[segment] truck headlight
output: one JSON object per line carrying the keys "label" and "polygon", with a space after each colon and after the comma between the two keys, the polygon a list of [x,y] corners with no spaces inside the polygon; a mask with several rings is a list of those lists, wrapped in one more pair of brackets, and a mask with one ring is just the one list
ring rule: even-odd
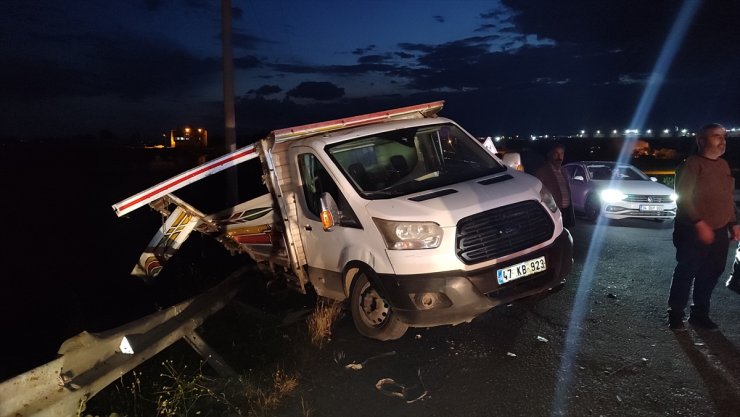
{"label": "truck headlight", "polygon": [[437,223],[431,222],[407,222],[393,221],[373,218],[385,241],[387,249],[393,250],[426,249],[436,248],[440,245],[443,234],[442,228]]}
{"label": "truck headlight", "polygon": [[541,200],[553,214],[556,212],[558,208],[551,193],[543,186],[540,191]]}
{"label": "truck headlight", "polygon": [[600,196],[603,201],[610,204],[623,200],[627,196],[620,191],[616,189],[606,189],[600,192]]}
{"label": "truck headlight", "polygon": [[678,195],[676,193],[672,193],[670,196],[671,200],[675,202],[678,200]]}

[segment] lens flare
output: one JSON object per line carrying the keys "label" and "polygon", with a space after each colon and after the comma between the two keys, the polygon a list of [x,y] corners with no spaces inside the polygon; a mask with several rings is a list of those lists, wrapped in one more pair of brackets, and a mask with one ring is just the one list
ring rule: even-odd
{"label": "lens flare", "polygon": [[[605,233],[605,227],[603,217],[599,217],[593,233],[583,268],[568,326],[564,349],[558,373],[551,414],[553,416],[561,416],[566,415],[568,402],[568,392],[572,383],[575,358],[580,349],[581,333],[581,325],[587,310],[592,281],[594,280]],[[622,163],[628,163],[637,137],[637,132],[642,130],[651,110],[660,87],[692,20],[700,5],[700,0],[685,0],[664,44],[633,117],[630,126],[634,126],[635,130],[627,134],[617,162]]]}

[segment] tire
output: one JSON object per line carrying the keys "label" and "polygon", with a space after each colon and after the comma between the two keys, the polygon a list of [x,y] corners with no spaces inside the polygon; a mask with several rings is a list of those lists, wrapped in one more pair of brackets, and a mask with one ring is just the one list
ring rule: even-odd
{"label": "tire", "polygon": [[350,297],[350,303],[351,315],[356,328],[360,334],[367,337],[383,341],[394,340],[398,339],[404,335],[408,328],[406,324],[400,322],[393,312],[390,306],[379,294],[369,281],[367,275],[363,272],[359,272],[356,277],[352,286]]}
{"label": "tire", "polygon": [[585,207],[584,206],[585,217],[588,221],[592,222],[596,222],[600,214],[601,209],[600,204],[596,198],[593,194],[589,194],[586,200]]}

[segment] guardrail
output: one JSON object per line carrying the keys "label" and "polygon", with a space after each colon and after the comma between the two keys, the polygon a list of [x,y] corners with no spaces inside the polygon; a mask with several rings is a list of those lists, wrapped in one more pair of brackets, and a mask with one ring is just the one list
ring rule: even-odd
{"label": "guardrail", "polygon": [[76,416],[83,410],[87,401],[111,383],[183,337],[214,369],[223,374],[230,375],[234,373],[218,355],[197,335],[196,330],[206,319],[229,303],[239,290],[242,276],[246,271],[245,267],[233,273],[221,283],[201,295],[161,311],[111,330],[99,333],[83,332],[65,341],[58,351],[60,355],[57,359],[8,380],[0,384],[0,417],[51,416]]}

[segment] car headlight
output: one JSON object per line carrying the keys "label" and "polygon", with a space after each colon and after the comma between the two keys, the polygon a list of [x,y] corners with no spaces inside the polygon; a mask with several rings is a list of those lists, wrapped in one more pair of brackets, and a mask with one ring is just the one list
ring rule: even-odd
{"label": "car headlight", "polygon": [[620,191],[615,189],[606,189],[600,192],[600,196],[602,200],[607,203],[614,203],[622,200],[626,198],[626,195]]}
{"label": "car headlight", "polygon": [[544,203],[551,212],[555,213],[557,210],[557,205],[551,193],[543,186],[541,190],[540,191],[540,195],[542,203]]}
{"label": "car headlight", "polygon": [[384,239],[388,249],[393,250],[428,249],[436,248],[440,245],[443,234],[443,230],[437,223],[431,222],[409,222],[393,221],[373,218]]}
{"label": "car headlight", "polygon": [[675,202],[678,200],[678,195],[676,193],[672,193],[670,196],[670,199]]}

